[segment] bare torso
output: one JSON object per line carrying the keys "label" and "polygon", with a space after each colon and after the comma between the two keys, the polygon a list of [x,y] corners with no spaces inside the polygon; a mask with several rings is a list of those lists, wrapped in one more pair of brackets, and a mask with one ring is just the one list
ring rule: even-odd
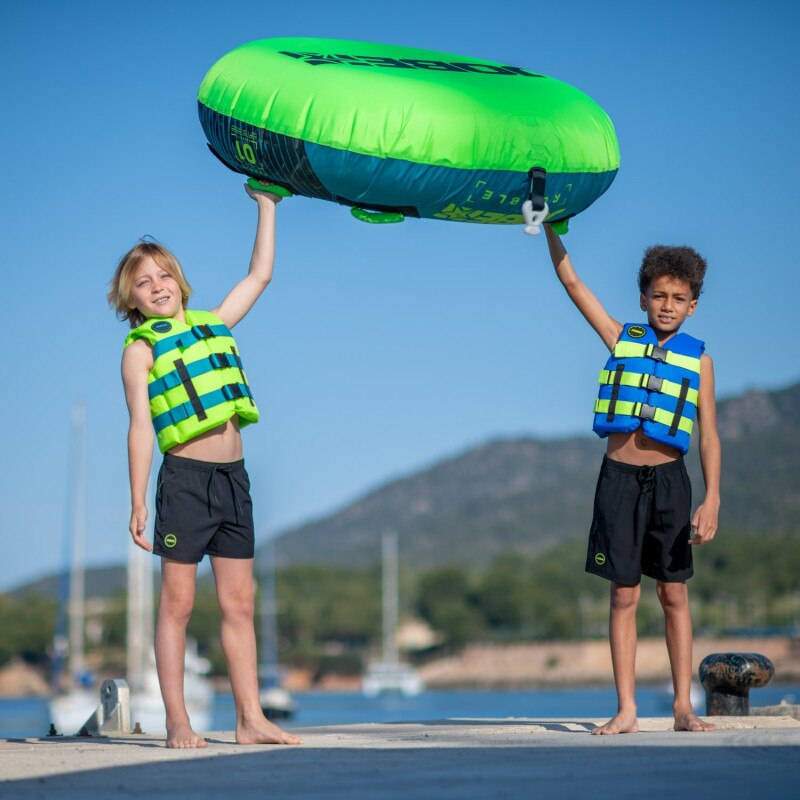
{"label": "bare torso", "polygon": [[631,433],[617,433],[608,435],[607,454],[609,459],[637,466],[654,466],[674,461],[681,455],[678,450],[647,437],[641,427]]}
{"label": "bare torso", "polygon": [[168,451],[172,455],[204,461],[220,463],[226,463],[240,460],[243,456],[242,440],[238,424],[238,417],[234,416],[231,420],[184,443],[176,445]]}

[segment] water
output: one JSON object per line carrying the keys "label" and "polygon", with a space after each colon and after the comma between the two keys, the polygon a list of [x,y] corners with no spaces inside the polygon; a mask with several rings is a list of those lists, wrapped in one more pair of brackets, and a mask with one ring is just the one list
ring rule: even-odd
{"label": "water", "polygon": [[[478,718],[534,717],[566,719],[611,717],[617,706],[614,688],[581,687],[565,689],[547,689],[516,691],[427,691],[415,697],[407,698],[395,695],[367,698],[359,693],[331,693],[313,692],[297,693],[298,712],[290,722],[279,722],[283,728],[380,722],[426,721],[457,717]],[[47,734],[50,722],[46,699],[38,698],[0,698],[0,739],[39,737]],[[671,697],[658,687],[642,687],[636,692],[640,717],[669,716]],[[773,705],[785,698],[790,702],[800,702],[800,685],[776,685],[751,691],[751,706]],[[231,694],[219,694],[215,696],[212,730],[232,730],[236,725]],[[704,712],[704,704],[700,702],[698,710]]]}
{"label": "water", "polygon": [[46,699],[38,698],[0,698],[0,738],[10,738],[38,736],[45,735],[48,731],[50,722],[49,711]]}

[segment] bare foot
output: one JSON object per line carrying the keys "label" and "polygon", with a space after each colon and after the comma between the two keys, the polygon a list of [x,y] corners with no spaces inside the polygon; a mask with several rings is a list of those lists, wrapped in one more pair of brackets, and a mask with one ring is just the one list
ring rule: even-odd
{"label": "bare foot", "polygon": [[237,724],[236,735],[236,743],[241,744],[273,744],[296,745],[303,744],[303,740],[299,737],[283,730],[269,721],[265,716],[250,723]]}
{"label": "bare foot", "polygon": [[620,711],[608,722],[601,726],[595,728],[590,732],[594,735],[609,735],[639,732],[638,720],[635,711],[631,712],[626,712]]}
{"label": "bare foot", "polygon": [[172,727],[167,727],[167,737],[166,744],[167,748],[203,748],[207,747],[207,743],[204,738],[195,733],[189,724],[179,724]]}
{"label": "bare foot", "polygon": [[716,726],[699,718],[693,711],[682,714],[675,713],[674,730],[678,731],[699,732],[706,732],[716,730]]}

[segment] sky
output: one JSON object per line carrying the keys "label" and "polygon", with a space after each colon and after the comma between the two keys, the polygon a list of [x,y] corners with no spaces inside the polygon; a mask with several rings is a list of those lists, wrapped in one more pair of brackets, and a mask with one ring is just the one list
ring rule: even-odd
{"label": "sky", "polygon": [[[326,37],[419,47],[520,66],[568,82],[592,97],[612,118],[620,144],[621,169],[608,192],[572,222],[565,241],[577,270],[618,321],[638,320],[636,273],[645,247],[656,243],[693,245],[710,265],[697,312],[683,330],[705,340],[714,361],[719,398],[800,381],[794,325],[799,293],[797,243],[800,113],[798,106],[800,11],[791,0],[761,2],[576,0],[566,6],[406,0],[403,4],[306,3],[114,2],[14,3],[4,14],[0,68],[3,80],[0,144],[3,191],[0,246],[7,339],[5,389],[0,396],[5,435],[0,493],[4,516],[0,592],[64,568],[73,450],[70,439],[74,403],[86,408],[86,564],[92,566],[124,563],[128,549],[127,414],[118,370],[126,328],[107,307],[105,293],[119,257],[143,235],[153,235],[177,254],[194,288],[193,308],[213,308],[248,268],[257,211],[240,179],[208,153],[196,109],[196,92],[207,70],[227,51],[254,39],[287,36]],[[574,309],[553,274],[544,238],[525,236],[520,228],[410,219],[398,225],[364,225],[337,204],[295,197],[278,205],[276,272],[268,291],[235,332],[263,420],[244,432],[246,462],[252,481],[259,540],[336,510],[380,485],[496,438],[589,435],[597,372],[606,358],[602,343]]]}

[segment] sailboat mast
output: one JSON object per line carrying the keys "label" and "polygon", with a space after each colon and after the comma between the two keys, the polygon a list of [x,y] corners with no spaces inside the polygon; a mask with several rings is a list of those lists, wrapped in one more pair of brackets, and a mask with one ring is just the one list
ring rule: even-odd
{"label": "sailboat mast", "polygon": [[[127,576],[127,678],[131,691],[144,690],[145,676],[151,661],[150,653],[153,640],[153,556],[140,548],[130,538],[129,542]],[[152,523],[148,521],[146,534],[152,542]]]}
{"label": "sailboat mast", "polygon": [[275,579],[275,544],[273,539],[268,539],[262,547],[261,557],[260,582],[261,648],[262,680],[265,687],[271,688],[280,684],[277,656],[277,633]]}
{"label": "sailboat mast", "polygon": [[86,509],[86,455],[85,451],[86,423],[85,403],[81,400],[73,404],[73,484],[74,490],[72,522],[72,542],[69,603],[69,674],[72,681],[77,681],[84,672],[84,581],[85,531]]}
{"label": "sailboat mast", "polygon": [[397,534],[393,532],[387,532],[382,535],[382,544],[383,628],[383,661],[388,664],[396,664],[400,661],[397,643],[398,607],[398,545]]}

